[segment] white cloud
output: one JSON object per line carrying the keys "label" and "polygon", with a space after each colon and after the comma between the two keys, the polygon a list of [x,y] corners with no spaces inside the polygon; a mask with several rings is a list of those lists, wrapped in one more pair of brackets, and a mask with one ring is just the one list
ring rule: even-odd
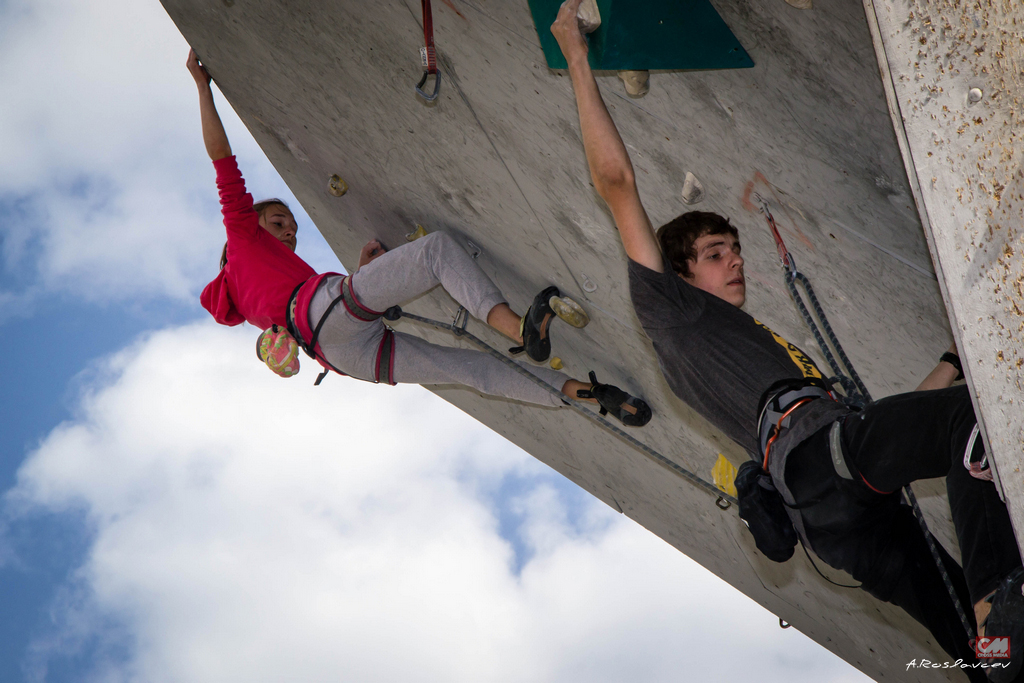
{"label": "white cloud", "polygon": [[[47,661],[88,642],[119,642],[129,655],[102,658],[92,678],[113,681],[603,681],[731,680],[751,676],[754,661],[759,681],[861,680],[860,675],[797,633],[779,630],[774,618],[638,526],[588,498],[579,519],[568,520],[570,506],[547,470],[517,449],[419,387],[381,387],[333,376],[314,389],[311,367],[292,380],[277,379],[253,358],[253,330],[221,328],[206,323],[160,332],[108,360],[93,391],[83,396],[78,417],[54,430],[25,462],[7,499],[10,523],[29,513],[84,513],[94,534],[87,558],[53,606],[59,628],[39,635],[29,670],[42,679]],[[513,546],[498,533],[496,506],[509,505],[522,514],[520,537],[533,555],[516,574]],[[525,480],[525,490],[512,502],[487,495],[508,475]]]}
{"label": "white cloud", "polygon": [[[215,274],[223,237],[213,171],[203,148],[195,87],[184,66],[188,46],[158,3],[127,0],[13,0],[0,6],[0,133],[5,162],[0,169],[0,242],[7,269],[17,265],[48,290],[71,292],[86,300],[99,301],[162,297],[187,301]],[[257,193],[291,196],[226,102],[218,96],[219,108],[244,172]],[[303,243],[316,243],[314,259],[336,263],[313,230],[303,230]],[[0,313],[9,308],[0,297]]]}

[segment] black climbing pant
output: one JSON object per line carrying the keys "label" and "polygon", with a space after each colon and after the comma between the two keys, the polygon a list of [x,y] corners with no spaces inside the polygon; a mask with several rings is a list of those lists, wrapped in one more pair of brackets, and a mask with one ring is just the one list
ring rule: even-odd
{"label": "black climbing pant", "polygon": [[[1022,564],[1008,515],[992,483],[972,478],[961,462],[975,419],[966,385],[928,392],[916,392],[889,397],[843,419],[843,445],[847,456],[871,486],[838,477],[832,462],[829,446],[829,425],[795,447],[786,460],[786,481],[798,505],[812,549],[825,563],[850,573],[873,596],[899,606],[930,630],[939,645],[952,657],[974,662],[964,629],[911,508],[900,501],[901,486],[919,479],[946,476],[948,498],[964,565],[963,571],[940,546],[940,553],[968,619],[973,624],[973,603],[995,588],[1001,578]],[[981,670],[965,670],[973,680]]]}

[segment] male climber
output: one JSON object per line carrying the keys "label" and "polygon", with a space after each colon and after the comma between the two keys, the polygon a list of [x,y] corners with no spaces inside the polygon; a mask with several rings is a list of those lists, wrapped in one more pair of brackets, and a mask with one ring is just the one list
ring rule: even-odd
{"label": "male climber", "polygon": [[[635,312],[654,346],[668,384],[675,393],[765,465],[787,505],[800,537],[827,563],[850,573],[873,596],[901,607],[928,628],[950,656],[975,662],[967,636],[910,508],[900,502],[900,488],[917,479],[946,476],[949,500],[963,560],[963,571],[939,548],[963,604],[970,598],[981,636],[1010,636],[1010,667],[984,668],[991,681],[1015,681],[1024,659],[1024,572],[1007,511],[981,464],[982,446],[967,386],[950,387],[958,372],[952,363],[942,361],[918,392],[887,397],[858,412],[837,401],[810,359],[741,309],[746,297],[743,264],[737,230],[718,214],[699,212],[684,213],[655,232],[640,199],[628,153],[609,115],[587,61],[588,46],[575,19],[580,0],[566,0],[551,28],[566,58],[577,101],[585,150],[595,188],[609,205],[627,254],[630,290]],[[791,410],[787,420],[758,425],[765,404],[778,415]],[[973,680],[985,680],[981,669],[965,670]],[[833,461],[830,437],[836,441],[840,462]],[[767,433],[775,437],[765,458]],[[974,473],[961,464],[966,453]]]}

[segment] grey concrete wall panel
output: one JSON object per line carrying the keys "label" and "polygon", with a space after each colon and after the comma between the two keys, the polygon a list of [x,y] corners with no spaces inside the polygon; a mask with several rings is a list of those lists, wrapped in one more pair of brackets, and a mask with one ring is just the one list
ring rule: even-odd
{"label": "grey concrete wall panel", "polygon": [[1024,538],[1024,472],[1024,422],[1022,374],[1024,363],[1024,230],[1024,138],[1020,129],[1024,108],[1024,10],[1019,0],[966,2],[959,0],[865,0],[894,122],[954,328],[987,440],[1013,519],[1019,546]]}
{"label": "grey concrete wall panel", "polygon": [[[706,479],[719,452],[739,463],[742,453],[671,394],[628,302],[625,260],[612,220],[591,186],[569,79],[546,68],[525,0],[456,0],[434,3],[435,34],[444,81],[436,104],[425,106],[412,91],[419,78],[420,2],[412,0],[271,3],[266,0],[164,0],[165,8],[208,66],[221,89],[344,263],[353,268],[359,247],[372,236],[397,246],[416,223],[449,231],[480,248],[479,262],[521,311],[544,284],[554,283],[584,304],[594,321],[582,331],[557,324],[553,333],[555,352],[576,377],[591,371],[649,399],[656,415],[650,426],[630,433]],[[875,397],[913,389],[950,342],[948,322],[891,123],[863,7],[857,0],[822,3],[805,12],[778,1],[719,0],[714,5],[757,64],[752,70],[652,74],[650,94],[636,101],[625,96],[613,73],[599,77],[606,99],[634,160],[640,191],[656,224],[689,209],[680,196],[688,170],[702,181],[706,197],[696,208],[720,211],[740,227],[748,276],[748,311],[817,358],[814,343],[787,294],[771,236],[748,198],[753,190],[768,198],[790,249],[814,285],[854,363]],[[435,392],[502,434],[612,507],[646,527],[812,638],[877,680],[958,680],[954,671],[905,670],[912,658],[946,661],[924,630],[899,610],[820,579],[801,552],[781,566],[760,557],[734,511],[715,508],[714,499],[578,415],[487,398],[457,387],[434,387]],[[941,480],[917,487],[929,521],[944,545],[957,555]],[[437,289],[406,307],[425,316],[451,318],[456,305]],[[398,328],[444,344],[460,344],[453,336],[401,321]],[[351,190],[339,199],[327,191],[332,173],[346,179]],[[473,320],[470,328],[501,349],[509,344]],[[327,391],[347,380],[335,377],[316,390]],[[840,584],[852,579],[822,566]]]}

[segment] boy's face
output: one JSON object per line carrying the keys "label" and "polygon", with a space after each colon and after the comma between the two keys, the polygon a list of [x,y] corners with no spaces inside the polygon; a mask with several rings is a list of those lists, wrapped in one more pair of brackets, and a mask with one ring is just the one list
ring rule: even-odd
{"label": "boy's face", "polygon": [[695,241],[696,260],[688,260],[691,276],[682,276],[688,283],[704,291],[714,295],[738,307],[742,306],[745,301],[745,280],[743,268],[744,261],[740,254],[741,247],[738,239],[730,234],[704,235]]}

